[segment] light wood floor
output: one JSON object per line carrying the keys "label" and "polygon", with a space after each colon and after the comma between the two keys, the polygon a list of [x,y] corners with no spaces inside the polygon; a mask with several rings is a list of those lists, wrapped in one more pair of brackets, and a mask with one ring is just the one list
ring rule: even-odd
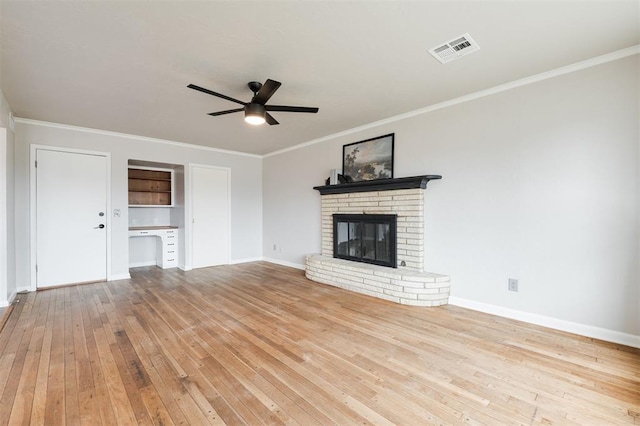
{"label": "light wood floor", "polygon": [[589,339],[455,307],[423,308],[407,307],[307,281],[301,271],[261,262],[183,272],[152,267],[132,270],[132,280],[55,289],[22,295],[0,334],[0,424],[106,424],[324,424],[489,424],[566,424],[595,425],[640,424],[640,350]]}

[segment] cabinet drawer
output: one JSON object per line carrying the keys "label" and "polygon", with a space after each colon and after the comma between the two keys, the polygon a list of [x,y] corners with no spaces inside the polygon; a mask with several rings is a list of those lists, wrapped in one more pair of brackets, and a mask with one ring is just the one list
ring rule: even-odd
{"label": "cabinet drawer", "polygon": [[162,264],[163,269],[166,268],[170,268],[177,267],[177,259],[171,258],[164,262],[163,261],[163,266]]}
{"label": "cabinet drawer", "polygon": [[129,236],[131,237],[142,236],[156,236],[157,232],[150,230],[130,230],[129,232]]}

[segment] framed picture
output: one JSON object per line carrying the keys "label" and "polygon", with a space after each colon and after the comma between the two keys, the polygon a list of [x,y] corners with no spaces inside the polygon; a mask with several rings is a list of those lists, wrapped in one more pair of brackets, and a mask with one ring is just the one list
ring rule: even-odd
{"label": "framed picture", "polygon": [[351,178],[353,182],[393,178],[393,163],[394,141],[394,133],[349,144],[343,146],[343,161],[342,174]]}

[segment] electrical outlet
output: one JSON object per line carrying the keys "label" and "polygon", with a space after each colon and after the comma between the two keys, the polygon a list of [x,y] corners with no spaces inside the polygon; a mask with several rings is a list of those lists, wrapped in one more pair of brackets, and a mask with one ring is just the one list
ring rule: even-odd
{"label": "electrical outlet", "polygon": [[273,244],[273,251],[276,251],[277,249],[277,248],[276,244]]}
{"label": "electrical outlet", "polygon": [[509,278],[508,281],[508,287],[509,291],[519,292],[518,291],[518,280],[513,278]]}

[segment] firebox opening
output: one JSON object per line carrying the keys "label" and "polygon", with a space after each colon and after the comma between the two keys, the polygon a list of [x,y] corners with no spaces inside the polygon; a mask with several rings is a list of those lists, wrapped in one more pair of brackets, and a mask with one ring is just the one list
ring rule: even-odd
{"label": "firebox opening", "polygon": [[333,251],[334,257],[354,261],[396,268],[397,266],[396,243],[397,215],[393,214],[388,215],[372,214],[333,214]]}

